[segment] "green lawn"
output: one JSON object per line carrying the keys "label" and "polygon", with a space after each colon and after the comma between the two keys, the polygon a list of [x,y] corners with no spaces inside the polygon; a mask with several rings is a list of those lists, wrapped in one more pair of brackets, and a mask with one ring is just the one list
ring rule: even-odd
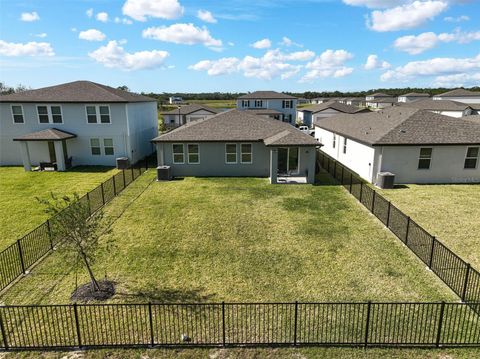
{"label": "green lawn", "polygon": [[[112,302],[131,302],[264,301],[424,301],[456,300],[455,296],[408,250],[341,187],[331,183],[326,175],[321,178],[322,185],[270,185],[266,179],[250,178],[190,178],[169,182],[154,182],[154,171],[149,171],[138,179],[106,207],[106,217],[113,230],[102,240],[113,239],[116,245],[114,250],[101,250],[95,269],[99,277],[107,276],[117,282],[117,292]],[[39,303],[68,303],[76,282],[75,270],[56,252],[35,268],[29,275],[7,291],[0,300],[8,304]],[[78,283],[86,282],[85,273],[79,272]]]}
{"label": "green lawn", "polygon": [[23,167],[0,167],[0,250],[4,248],[46,220],[43,206],[38,203],[35,197],[48,198],[51,192],[61,195],[69,195],[75,192],[83,194],[94,188],[117,172],[110,167],[90,166],[76,167],[66,172],[25,172]]}
{"label": "green lawn", "polygon": [[480,269],[480,185],[470,184],[459,184],[455,185],[410,185],[390,190],[384,190],[380,192],[403,211],[464,259],[470,262],[474,268]]}

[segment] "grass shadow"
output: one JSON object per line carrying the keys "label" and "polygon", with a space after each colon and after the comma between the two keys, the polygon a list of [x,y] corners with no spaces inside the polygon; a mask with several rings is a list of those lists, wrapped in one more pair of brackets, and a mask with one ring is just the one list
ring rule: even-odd
{"label": "grass shadow", "polygon": [[190,289],[174,289],[149,287],[147,290],[129,290],[128,285],[125,291],[117,291],[116,297],[131,301],[143,302],[162,303],[198,303],[211,301],[210,300],[215,296],[211,294],[204,294],[202,288]]}
{"label": "grass shadow", "polygon": [[116,167],[110,166],[86,166],[82,165],[84,166],[75,166],[65,172],[69,172],[88,173],[103,173],[108,172],[115,168]]}

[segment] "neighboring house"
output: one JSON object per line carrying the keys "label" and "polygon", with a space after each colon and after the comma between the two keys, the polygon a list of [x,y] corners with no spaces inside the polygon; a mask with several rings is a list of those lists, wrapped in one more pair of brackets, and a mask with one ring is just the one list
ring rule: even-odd
{"label": "neighboring house", "polygon": [[314,138],[283,122],[256,115],[248,111],[241,111],[233,109],[203,120],[192,122],[159,136],[153,140],[157,148],[158,164],[171,166],[173,176],[243,176],[270,177],[271,183],[277,183],[291,176],[298,177],[300,182],[314,183],[316,155],[316,147],[321,146]]}
{"label": "neighboring house", "polygon": [[353,106],[355,106],[359,107],[364,105],[365,103],[365,99],[362,97],[352,97],[346,99],[345,104]]}
{"label": "neighboring house", "polygon": [[153,149],[149,140],[158,133],[157,104],[155,99],[87,81],[77,81],[69,83],[7,95],[0,96],[0,165],[24,165],[25,170],[30,170],[32,165],[43,163],[53,164],[61,172],[71,165],[101,165],[114,166],[118,157],[129,157],[131,164],[151,153]]}
{"label": "neighboring house", "polygon": [[319,104],[330,101],[330,98],[318,97],[317,98],[313,98],[311,101],[311,104]]}
{"label": "neighboring house", "polygon": [[169,97],[169,104],[179,104],[183,103],[183,99],[180,97]]}
{"label": "neighboring house", "polygon": [[366,101],[366,107],[374,109],[383,109],[385,108],[394,106],[398,104],[397,99],[392,97],[390,98],[380,98]]}
{"label": "neighboring house", "polygon": [[475,116],[459,119],[426,111],[399,106],[372,113],[349,115],[340,115],[315,122],[315,136],[323,145],[322,150],[370,182],[375,183],[379,172],[390,172],[395,174],[395,183],[443,183],[480,182],[479,152],[480,146],[480,120]]}
{"label": "neighboring house", "polygon": [[192,104],[190,105],[180,106],[176,109],[162,113],[166,127],[177,127],[185,124],[189,122],[202,119],[213,116],[219,112],[219,110],[198,104]]}
{"label": "neighboring house", "polygon": [[296,103],[301,104],[309,104],[312,102],[308,99],[304,98],[298,98],[298,102]]}
{"label": "neighboring house", "polygon": [[463,89],[457,89],[450,91],[437,95],[432,98],[435,100],[450,100],[470,104],[480,104],[480,92],[476,92]]}
{"label": "neighboring house", "polygon": [[431,96],[427,93],[418,93],[412,92],[410,93],[409,93],[398,96],[398,102],[401,103],[406,103],[414,101],[427,99]]}
{"label": "neighboring house", "polygon": [[333,116],[337,115],[341,113],[354,114],[352,113],[371,112],[367,109],[362,109],[355,106],[348,105],[333,101],[325,103],[316,105],[309,106],[298,110],[297,115],[298,120],[302,122],[305,125],[311,127],[316,119],[324,118]]}
{"label": "neighboring house", "polygon": [[283,114],[279,111],[274,109],[247,109],[248,112],[260,116],[265,116],[271,119],[278,120],[280,120],[281,119]]}
{"label": "neighboring house", "polygon": [[470,105],[463,103],[454,101],[446,100],[441,100],[426,99],[402,104],[402,107],[409,107],[418,109],[422,109],[448,116],[455,117],[459,117],[468,116],[473,114],[477,114],[477,112],[480,108],[480,104],[474,105]]}
{"label": "neighboring house", "polygon": [[257,91],[239,97],[237,100],[237,110],[257,110],[262,109],[275,110],[281,113],[279,120],[290,123],[291,125],[295,125],[297,104],[297,98],[289,95],[272,91]]}

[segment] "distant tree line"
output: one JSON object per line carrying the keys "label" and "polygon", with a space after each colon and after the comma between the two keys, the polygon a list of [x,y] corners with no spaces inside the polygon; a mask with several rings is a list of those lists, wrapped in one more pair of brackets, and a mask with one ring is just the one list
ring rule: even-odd
{"label": "distant tree line", "polygon": [[15,87],[13,87],[9,86],[2,82],[0,82],[0,93],[1,95],[5,95],[14,93],[21,92],[31,89],[31,88],[20,84]]}

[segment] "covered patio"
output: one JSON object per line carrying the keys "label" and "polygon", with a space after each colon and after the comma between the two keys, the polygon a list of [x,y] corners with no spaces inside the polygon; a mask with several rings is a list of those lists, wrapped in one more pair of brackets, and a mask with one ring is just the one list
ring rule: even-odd
{"label": "covered patio", "polygon": [[29,144],[31,142],[45,142],[48,147],[49,158],[39,162],[40,170],[49,170],[64,171],[71,167],[72,163],[72,159],[68,156],[67,147],[67,140],[77,137],[75,134],[54,128],[52,128],[23,135],[12,140],[20,142],[22,160],[25,171],[32,171],[32,165],[30,157]]}

